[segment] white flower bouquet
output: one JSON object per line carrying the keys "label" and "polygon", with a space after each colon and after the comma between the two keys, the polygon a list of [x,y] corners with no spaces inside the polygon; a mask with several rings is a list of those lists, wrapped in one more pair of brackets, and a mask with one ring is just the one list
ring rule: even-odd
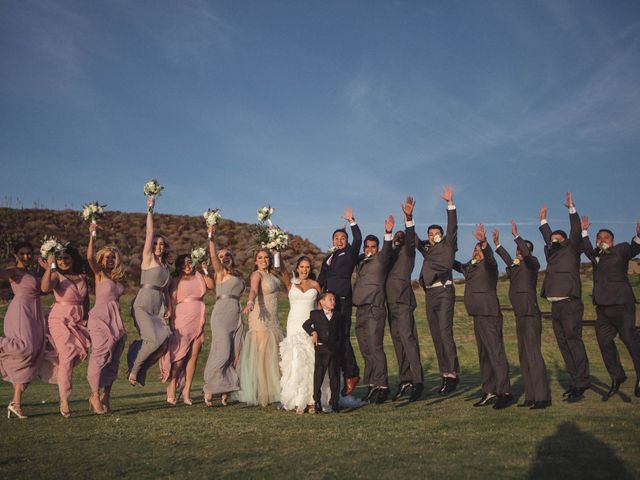
{"label": "white flower bouquet", "polygon": [[268,229],[267,234],[267,240],[262,246],[269,249],[279,251],[284,250],[288,246],[289,240],[289,235],[279,227],[275,226]]}
{"label": "white flower bouquet", "polygon": [[[97,224],[97,220],[103,217],[105,213],[105,207],[108,205],[102,205],[95,201],[96,202],[89,203],[82,205],[83,209],[81,213],[83,220],[89,221],[95,225]],[[92,235],[94,239],[96,236],[95,229]]]}
{"label": "white flower bouquet", "polygon": [[[50,255],[55,255],[65,249],[65,244],[59,241],[54,237],[50,237],[44,236],[43,243],[40,248],[40,254],[43,259],[47,260]],[[55,261],[51,266],[51,270],[55,271],[57,267]]]}
{"label": "white flower bouquet", "polygon": [[[162,195],[164,188],[155,178],[145,183],[143,190],[145,196],[150,197],[154,197]],[[148,207],[148,211],[151,212],[153,211],[152,207]]]}
{"label": "white flower bouquet", "polygon": [[208,263],[207,252],[204,247],[199,247],[192,249],[190,254],[191,260],[193,265],[198,265],[202,264],[207,265]]}
{"label": "white flower bouquet", "polygon": [[270,219],[273,214],[275,210],[274,208],[269,205],[266,205],[257,210],[257,217],[259,221],[263,223],[266,222],[270,224],[268,225],[272,225],[272,224]]}
{"label": "white flower bouquet", "polygon": [[[217,225],[217,224],[222,218],[221,214],[221,210],[216,208],[217,209],[206,209],[208,210],[202,214],[204,218],[207,226]],[[209,233],[207,238],[211,239],[211,233]]]}

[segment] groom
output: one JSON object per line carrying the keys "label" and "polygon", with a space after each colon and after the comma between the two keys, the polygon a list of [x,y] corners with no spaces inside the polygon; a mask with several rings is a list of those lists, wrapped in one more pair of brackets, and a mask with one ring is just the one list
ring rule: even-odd
{"label": "groom", "polygon": [[335,311],[342,313],[344,317],[342,338],[343,342],[340,354],[340,364],[345,380],[345,384],[342,394],[346,396],[351,395],[360,380],[359,371],[351,341],[352,293],[351,278],[355,267],[358,262],[359,251],[362,244],[362,237],[361,232],[356,222],[351,208],[346,208],[342,217],[349,222],[354,241],[349,245],[347,231],[343,229],[338,229],[333,232],[332,241],[332,247],[329,254],[323,261],[318,279],[323,291],[332,291],[335,295]]}

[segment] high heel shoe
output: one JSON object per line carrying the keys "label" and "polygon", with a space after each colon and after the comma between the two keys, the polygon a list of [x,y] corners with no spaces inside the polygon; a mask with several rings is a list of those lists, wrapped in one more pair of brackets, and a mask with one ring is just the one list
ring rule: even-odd
{"label": "high heel shoe", "polygon": [[102,415],[106,413],[98,395],[90,395],[92,396],[88,399],[89,405],[89,410],[90,412],[98,415]]}
{"label": "high heel shoe", "polygon": [[62,416],[67,419],[71,417],[71,412],[69,411],[63,411],[61,408],[60,412],[61,416]]}
{"label": "high heel shoe", "polygon": [[191,398],[189,397],[183,397],[183,400],[182,400],[185,405],[192,406],[193,404],[193,402]]}
{"label": "high heel shoe", "polygon": [[223,406],[227,406],[228,404],[228,395],[227,393],[223,393],[222,395],[221,393],[221,403]]}
{"label": "high heel shoe", "polygon": [[135,386],[139,383],[137,383],[137,378],[133,374],[129,374],[128,378],[128,382],[129,382],[131,386]]}
{"label": "high heel shoe", "polygon": [[204,401],[205,407],[213,407],[213,397],[207,398],[207,397],[205,394]]}
{"label": "high heel shoe", "polygon": [[175,406],[177,403],[177,398],[175,397],[167,397],[166,402],[167,400],[167,403],[173,406]]}
{"label": "high heel shoe", "polygon": [[13,402],[11,402],[7,407],[7,418],[11,418],[11,414],[15,415],[18,419],[27,419],[28,417],[24,415],[20,406],[20,404],[17,404]]}

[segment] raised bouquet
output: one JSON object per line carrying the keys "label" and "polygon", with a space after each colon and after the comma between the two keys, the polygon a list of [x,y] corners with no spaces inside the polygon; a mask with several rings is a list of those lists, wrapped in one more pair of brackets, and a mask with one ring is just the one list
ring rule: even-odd
{"label": "raised bouquet", "polygon": [[204,266],[206,271],[206,267],[208,264],[208,258],[206,249],[203,247],[199,247],[192,249],[190,255],[191,261],[194,266],[194,268],[200,265]]}
{"label": "raised bouquet", "polygon": [[[54,255],[63,251],[65,247],[65,243],[59,241],[54,237],[50,237],[44,236],[43,243],[40,248],[40,254],[43,259],[47,260],[49,256]],[[54,271],[57,269],[57,264],[56,266],[55,260],[51,266],[51,270]]]}
{"label": "raised bouquet", "polygon": [[[216,208],[217,209],[206,209],[208,210],[202,214],[204,218],[207,226],[217,225],[217,224],[222,218],[221,214],[221,210]],[[211,239],[211,233],[207,236]]]}
{"label": "raised bouquet", "polygon": [[[145,184],[143,190],[145,196],[150,197],[155,197],[161,195],[164,188],[156,179],[152,179]],[[148,207],[148,211],[151,212],[153,211],[152,207]]]}
{"label": "raised bouquet", "polygon": [[[83,220],[89,221],[95,225],[97,225],[97,220],[103,217],[105,213],[105,207],[108,205],[100,205],[96,200],[95,202],[89,203],[82,205],[83,209],[81,213]],[[96,236],[96,231],[94,230],[92,235],[94,239]]]}
{"label": "raised bouquet", "polygon": [[267,222],[271,227],[272,223],[270,219],[273,214],[275,210],[274,208],[269,205],[266,205],[257,210],[257,217],[260,222],[263,223]]}

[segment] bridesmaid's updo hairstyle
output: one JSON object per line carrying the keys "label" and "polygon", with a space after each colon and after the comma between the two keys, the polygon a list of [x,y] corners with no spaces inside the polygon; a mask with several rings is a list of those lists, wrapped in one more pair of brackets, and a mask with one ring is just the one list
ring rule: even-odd
{"label": "bridesmaid's updo hairstyle", "polygon": [[307,261],[309,263],[310,267],[308,278],[312,280],[316,280],[316,276],[313,267],[313,263],[309,257],[305,255],[300,256],[296,262],[296,264],[294,270],[297,274],[297,270],[299,266],[303,261]]}
{"label": "bridesmaid's updo hairstyle", "polygon": [[56,255],[67,254],[72,258],[72,263],[70,273],[76,275],[85,273],[85,269],[84,260],[80,254],[77,248],[71,244],[67,244],[65,248]]}
{"label": "bridesmaid's updo hairstyle", "polygon": [[159,234],[155,234],[153,238],[152,246],[153,250],[154,253],[155,251],[155,246],[157,241],[160,237],[163,241],[165,247],[161,258],[162,262],[166,264],[169,263],[170,247],[170,245],[167,238],[163,235]]}
{"label": "bridesmaid's updo hairstyle", "polygon": [[22,248],[28,248],[33,254],[34,250],[32,244],[26,241],[18,241],[20,242],[16,242],[13,246],[13,252],[16,256]]}
{"label": "bridesmaid's updo hairstyle", "polygon": [[262,252],[263,252],[267,253],[269,260],[268,271],[270,272],[273,266],[273,259],[271,253],[268,249],[262,248],[260,248],[255,251],[254,256],[254,262],[253,271],[255,271],[258,269],[256,264],[255,263],[257,259],[258,254]]}
{"label": "bridesmaid's updo hairstyle", "polygon": [[124,274],[121,263],[122,258],[121,253],[117,247],[112,245],[108,245],[99,250],[96,255],[96,261],[102,267],[104,258],[108,253],[113,252],[115,256],[115,262],[114,266],[110,272],[103,272],[108,278],[115,282],[116,282],[124,278]]}

